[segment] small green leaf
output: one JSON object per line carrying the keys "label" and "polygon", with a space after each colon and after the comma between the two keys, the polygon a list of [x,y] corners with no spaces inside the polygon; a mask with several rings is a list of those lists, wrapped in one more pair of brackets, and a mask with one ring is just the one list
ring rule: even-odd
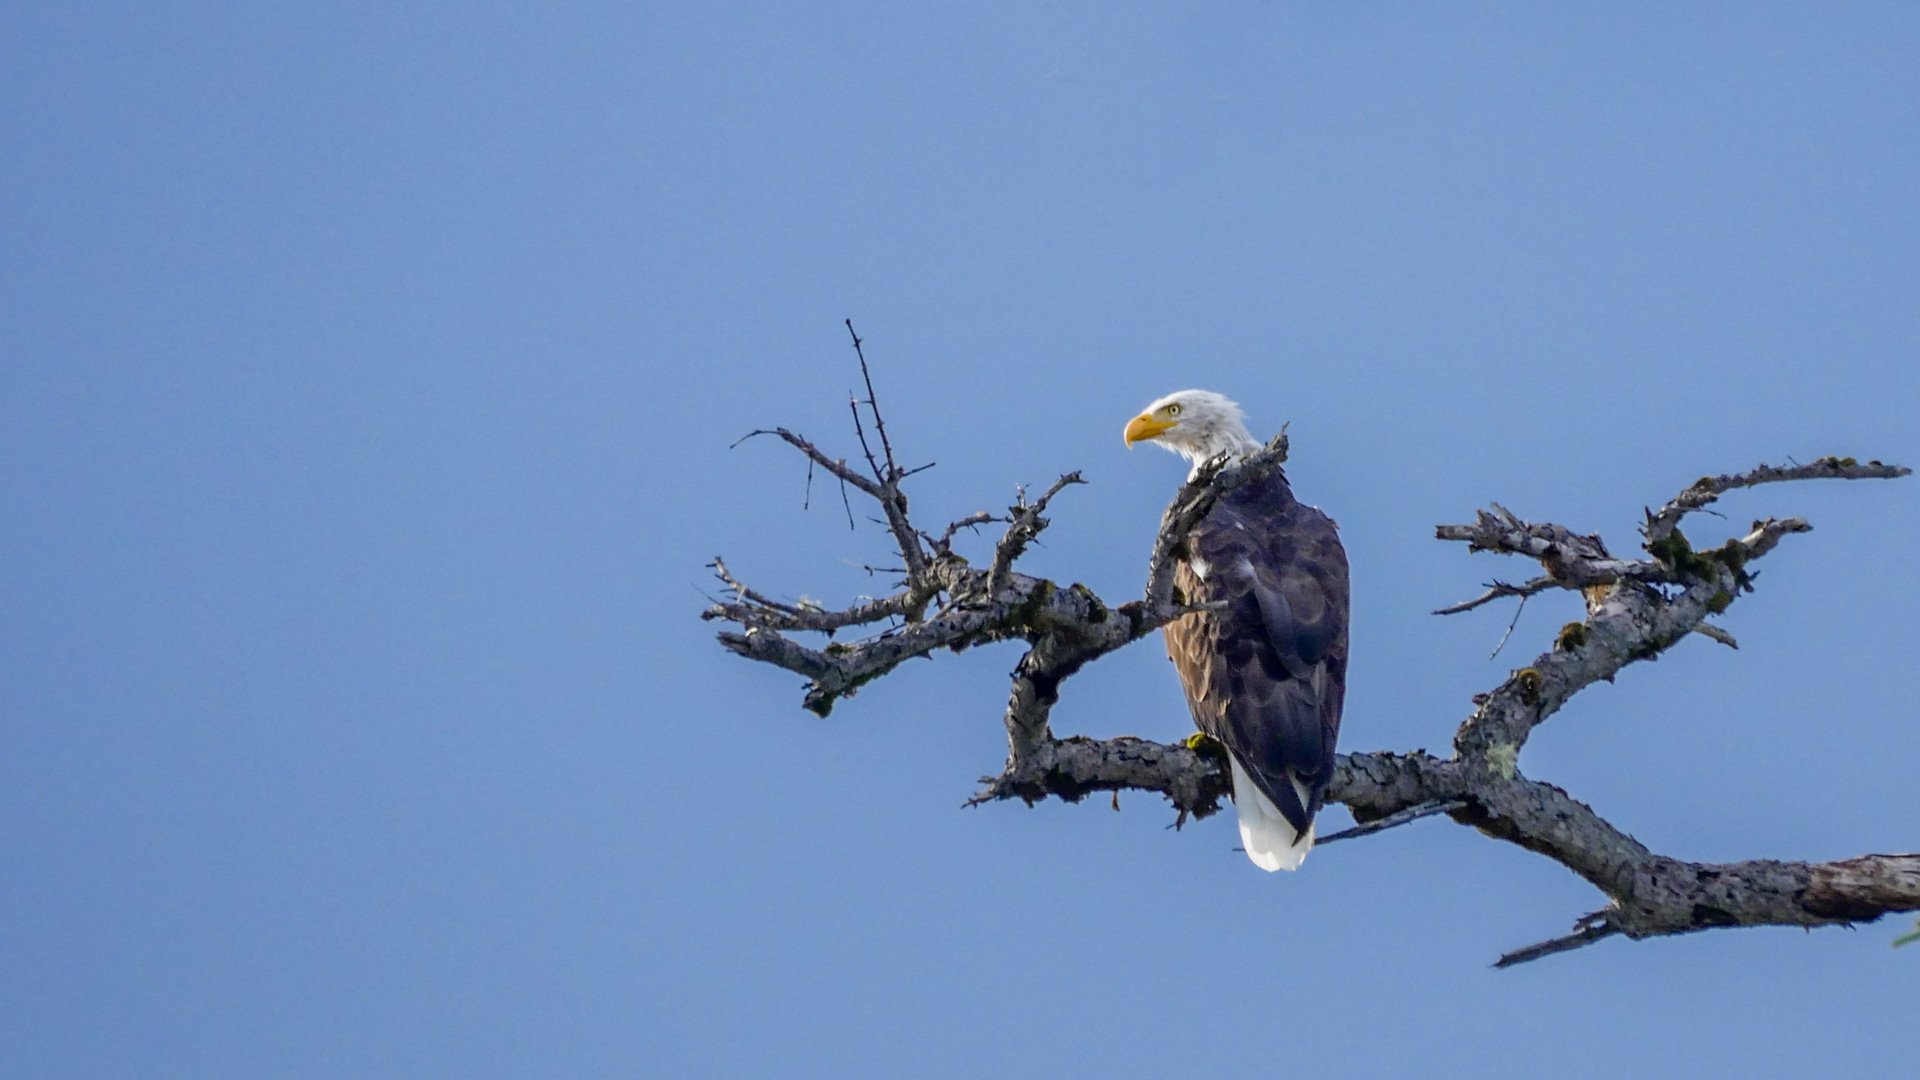
{"label": "small green leaf", "polygon": [[1920,920],[1917,920],[1914,930],[1894,940],[1891,944],[1895,947],[1903,946],[1909,944],[1920,942]]}

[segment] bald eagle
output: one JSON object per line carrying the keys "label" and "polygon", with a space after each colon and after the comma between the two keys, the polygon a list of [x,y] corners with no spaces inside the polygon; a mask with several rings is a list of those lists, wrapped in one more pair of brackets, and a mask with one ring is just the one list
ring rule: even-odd
{"label": "bald eagle", "polygon": [[[1283,474],[1278,470],[1227,492],[1189,536],[1187,556],[1176,566],[1176,586],[1192,601],[1223,601],[1223,609],[1189,614],[1162,629],[1197,728],[1222,743],[1229,753],[1235,805],[1244,849],[1251,861],[1264,870],[1297,869],[1314,842],[1313,821],[1332,776],[1348,655],[1349,567],[1333,521],[1317,509],[1297,503]],[[1151,440],[1199,465],[1217,455],[1245,456],[1259,449],[1237,404],[1216,393],[1189,389],[1158,399],[1125,425],[1125,443]]]}

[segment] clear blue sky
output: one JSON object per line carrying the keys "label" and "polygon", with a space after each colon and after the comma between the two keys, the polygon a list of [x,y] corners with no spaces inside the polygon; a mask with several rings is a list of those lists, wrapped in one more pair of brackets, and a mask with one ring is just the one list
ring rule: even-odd
{"label": "clear blue sky", "polygon": [[[1601,898],[1557,865],[1438,820],[1316,853],[1299,875],[1263,875],[1237,855],[1230,815],[1175,833],[1159,799],[959,809],[1001,758],[1007,646],[914,665],[820,720],[800,711],[798,678],[724,655],[696,617],[714,553],[764,590],[840,602],[877,586],[849,564],[885,557],[877,529],[849,532],[837,498],[777,444],[727,445],[749,428],[784,423],[848,452],[844,394],[856,377],[840,319],[860,325],[904,456],[939,462],[914,497],[930,521],[1005,505],[1015,484],[1084,469],[1030,567],[1123,600],[1139,587],[1148,537],[1183,465],[1118,438],[1139,404],[1188,385],[1236,396],[1262,435],[1291,420],[1295,487],[1342,523],[1356,582],[1347,749],[1443,749],[1476,693],[1537,653],[1574,605],[1536,601],[1492,662],[1510,608],[1442,620],[1425,613],[1526,569],[1430,539],[1489,500],[1631,546],[1637,515],[1701,474],[1834,452],[1920,464],[1920,11],[1909,5],[1356,5],[1231,1],[1182,4],[9,4],[0,31],[0,1072],[9,1077],[724,1077],[1619,1076],[1665,1060],[1692,1077],[1867,1074],[1910,1067],[1920,951],[1886,947],[1907,920],[1849,931],[1748,930],[1598,947],[1503,973],[1486,966],[1501,951],[1560,933]],[[1827,858],[1920,848],[1914,784],[1920,482],[1763,488],[1694,527],[1704,540],[1765,514],[1809,516],[1726,618],[1739,653],[1699,640],[1576,699],[1521,760],[1662,852],[1689,859]],[[1060,731],[1179,738],[1190,726],[1158,644],[1145,642],[1076,678],[1055,718]]]}

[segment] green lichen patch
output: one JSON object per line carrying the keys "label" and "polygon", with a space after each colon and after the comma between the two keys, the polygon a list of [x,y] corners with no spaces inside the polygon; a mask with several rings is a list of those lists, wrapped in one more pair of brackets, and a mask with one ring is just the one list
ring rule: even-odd
{"label": "green lichen patch", "polygon": [[1037,625],[1041,614],[1051,599],[1056,588],[1051,581],[1042,580],[1032,590],[1026,600],[1017,605],[1009,611],[1010,618],[1016,624],[1037,632],[1041,628]]}
{"label": "green lichen patch", "polygon": [[1080,597],[1088,612],[1088,621],[1095,624],[1105,623],[1109,615],[1108,609],[1092,591],[1082,584],[1076,582],[1070,587],[1070,591]]}
{"label": "green lichen patch", "polygon": [[1725,567],[1731,572],[1736,590],[1752,591],[1752,576],[1743,569],[1748,559],[1748,552],[1745,546],[1736,540],[1729,540],[1725,545],[1702,553],[1699,558],[1700,566],[1697,575],[1702,576],[1717,572],[1718,567]]}
{"label": "green lichen patch", "polygon": [[1511,780],[1517,770],[1517,756],[1520,749],[1515,744],[1502,742],[1489,746],[1486,752],[1486,760],[1491,769],[1504,780]]}
{"label": "green lichen patch", "polygon": [[1645,545],[1646,550],[1659,562],[1678,569],[1683,569],[1696,559],[1689,542],[1683,533],[1679,529],[1675,529],[1664,536]]}
{"label": "green lichen patch", "polygon": [[[1682,532],[1676,529],[1666,536],[1645,545],[1647,551],[1678,578],[1695,580],[1715,578],[1722,567],[1731,571],[1737,589],[1750,589],[1751,576],[1743,569],[1748,558],[1747,548],[1736,539],[1717,547],[1696,553]],[[1765,522],[1754,522],[1755,531],[1765,526]]]}

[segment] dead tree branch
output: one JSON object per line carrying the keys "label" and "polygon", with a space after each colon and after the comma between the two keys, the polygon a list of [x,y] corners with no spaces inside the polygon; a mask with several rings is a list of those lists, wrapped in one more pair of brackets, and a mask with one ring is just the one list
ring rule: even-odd
{"label": "dead tree branch", "polygon": [[1891,479],[1906,475],[1911,471],[1904,467],[1886,465],[1876,460],[1861,464],[1853,458],[1828,456],[1809,464],[1784,467],[1762,465],[1743,473],[1700,478],[1656,512],[1649,512],[1643,532],[1648,543],[1659,542],[1676,529],[1685,514],[1708,506],[1726,492],[1762,484],[1805,479]]}
{"label": "dead tree branch", "polygon": [[1468,805],[1464,799],[1423,803],[1369,822],[1317,838],[1316,847],[1337,841],[1361,837],[1409,823],[1422,818],[1463,809]]}
{"label": "dead tree branch", "polygon": [[[1615,558],[1600,537],[1524,520],[1496,503],[1469,524],[1437,526],[1436,537],[1538,562],[1544,574],[1519,585],[1495,583],[1478,598],[1440,610],[1445,615],[1557,588],[1582,592],[1588,616],[1561,628],[1548,649],[1474,701],[1475,709],[1457,726],[1450,757],[1384,752],[1340,754],[1326,800],[1349,807],[1360,826],[1325,840],[1366,835],[1436,813],[1552,859],[1592,884],[1609,904],[1579,921],[1573,933],[1506,954],[1496,966],[1506,967],[1618,936],[1641,939],[1720,927],[1844,925],[1920,908],[1920,854],[1868,855],[1829,864],[1759,860],[1720,864],[1692,863],[1654,853],[1559,788],[1522,775],[1518,759],[1530,735],[1581,690],[1661,653],[1696,633],[1733,646],[1732,636],[1705,621],[1754,589],[1749,565],[1810,525],[1798,518],[1756,520],[1747,532],[1696,552],[1678,525],[1731,490],[1788,480],[1893,478],[1909,475],[1906,467],[1828,457],[1805,466],[1761,466],[1743,473],[1702,478],[1646,517],[1642,558]],[[1047,526],[1051,501],[1082,478],[1068,472],[1030,503],[1022,492],[1005,517],[985,512],[960,517],[934,537],[913,527],[892,448],[857,335],[866,398],[851,403],[871,476],[783,428],[766,430],[878,505],[904,566],[896,592],[837,610],[775,600],[742,584],[717,557],[712,565],[730,598],[702,614],[738,627],[718,634],[724,648],[807,678],[803,705],[824,717],[836,702],[912,658],[1003,641],[1022,641],[1003,718],[1009,756],[967,805],[1010,799],[1078,801],[1097,791],[1141,790],[1163,794],[1176,809],[1176,823],[1214,813],[1231,788],[1223,748],[1202,735],[1167,745],[1129,736],[1105,740],[1054,736],[1048,720],[1064,681],[1083,667],[1194,610],[1172,585],[1189,534],[1226,491],[1280,467],[1289,452],[1285,431],[1246,460],[1206,462],[1168,504],[1150,552],[1142,597],[1113,606],[1079,583],[1065,587],[1017,571],[1017,562]],[[986,569],[976,568],[951,549],[958,531],[1004,522]],[[811,647],[790,637],[884,622],[890,627],[867,640]],[[875,456],[859,419],[864,405],[880,445]],[[945,603],[929,617],[928,603],[944,595]]]}
{"label": "dead tree branch", "polygon": [[1446,615],[1462,613],[1477,608],[1495,600],[1506,597],[1519,597],[1523,599],[1556,586],[1556,580],[1550,576],[1542,576],[1517,586],[1497,581],[1490,583],[1487,591],[1474,599],[1432,611],[1436,615]]}

